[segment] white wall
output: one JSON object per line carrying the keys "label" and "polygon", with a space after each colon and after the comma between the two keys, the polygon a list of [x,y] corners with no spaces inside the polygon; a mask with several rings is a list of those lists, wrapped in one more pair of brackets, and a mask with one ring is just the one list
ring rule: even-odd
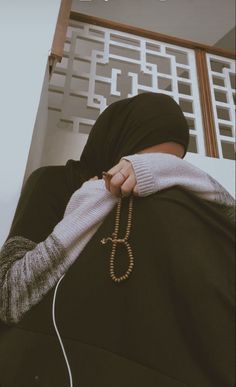
{"label": "white wall", "polygon": [[2,58],[0,64],[0,100],[1,118],[0,143],[0,246],[4,242],[10,227],[22,185],[30,146],[46,69],[49,51],[51,47],[61,0],[0,0],[0,22],[1,52]]}
{"label": "white wall", "polygon": [[36,169],[42,166],[42,162],[46,137],[48,126],[48,96],[49,74],[49,63],[46,69],[45,74],[39,105],[35,122],[30,149],[25,172],[23,183],[24,184],[27,179],[32,172]]}
{"label": "white wall", "polygon": [[[176,37],[194,41],[210,45],[213,45],[235,26],[235,0],[168,0],[164,1],[156,0],[86,0],[88,1],[73,0],[72,5],[72,10],[76,12],[111,20],[116,22],[126,24]],[[234,45],[230,50],[234,50]]]}

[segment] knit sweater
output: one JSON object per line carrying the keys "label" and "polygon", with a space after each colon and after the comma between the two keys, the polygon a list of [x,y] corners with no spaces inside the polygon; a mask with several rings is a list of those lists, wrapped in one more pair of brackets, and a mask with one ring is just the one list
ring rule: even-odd
{"label": "knit sweater", "polygon": [[[6,241],[0,252],[0,281],[1,285],[0,296],[0,319],[7,323],[17,323],[32,306],[38,303],[49,290],[53,288],[58,281],[67,271],[79,256],[81,252],[100,226],[105,218],[115,205],[118,199],[105,189],[104,180],[93,180],[83,184],[81,188],[74,192],[67,205],[63,218],[54,228],[52,233],[43,241],[37,244],[30,240],[19,235],[12,237]],[[211,201],[221,205],[223,210],[227,211],[232,218],[234,201],[228,192],[217,182],[207,174],[196,167],[175,156],[167,154],[156,153],[154,154],[142,154],[124,157],[131,162],[136,175],[138,196],[146,196],[167,188],[178,186],[191,191],[202,199]]]}

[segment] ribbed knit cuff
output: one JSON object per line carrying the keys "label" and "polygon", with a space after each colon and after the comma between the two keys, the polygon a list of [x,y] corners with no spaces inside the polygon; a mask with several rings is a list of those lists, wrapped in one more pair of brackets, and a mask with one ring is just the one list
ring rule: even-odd
{"label": "ribbed knit cuff", "polygon": [[151,173],[150,163],[145,156],[140,154],[140,155],[134,154],[136,155],[126,156],[121,159],[129,160],[128,161],[132,164],[135,174],[137,182],[137,186],[138,190],[137,189],[138,196],[147,196],[154,193],[155,191],[155,186],[154,182],[153,173]]}

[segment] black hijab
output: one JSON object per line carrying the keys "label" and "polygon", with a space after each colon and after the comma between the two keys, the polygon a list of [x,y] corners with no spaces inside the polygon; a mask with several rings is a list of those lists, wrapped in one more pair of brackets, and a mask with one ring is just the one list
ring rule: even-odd
{"label": "black hijab", "polygon": [[57,223],[62,219],[67,204],[72,194],[87,180],[96,175],[101,178],[102,171],[106,171],[116,164],[122,156],[133,154],[148,147],[168,141],[172,141],[182,144],[186,152],[189,140],[189,134],[187,122],[180,108],[174,99],[164,94],[152,93],[144,93],[134,97],[118,101],[107,107],[103,113],[99,116],[92,129],[80,160],[68,160],[67,165],[47,166],[39,168],[32,173],[23,188],[8,237],[19,235],[38,243],[46,238],[50,234]]}
{"label": "black hijab", "polygon": [[133,154],[151,146],[170,141],[176,142],[183,145],[186,153],[189,141],[189,132],[187,122],[178,104],[169,96],[164,94],[147,92],[140,94],[134,97],[121,100],[110,105],[104,111],[98,118],[91,131],[87,142],[80,159],[80,166],[87,177],[97,176],[101,177],[101,172],[109,169],[117,163],[122,156]]}

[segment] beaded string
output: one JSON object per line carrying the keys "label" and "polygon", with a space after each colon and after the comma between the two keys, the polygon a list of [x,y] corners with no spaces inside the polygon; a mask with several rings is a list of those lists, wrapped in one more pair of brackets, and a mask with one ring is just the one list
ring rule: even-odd
{"label": "beaded string", "polygon": [[[128,241],[130,235],[132,219],[133,209],[133,197],[131,196],[129,200],[128,214],[127,221],[127,225],[124,238],[118,238],[119,229],[120,223],[120,219],[122,199],[120,197],[117,205],[115,218],[115,222],[114,231],[111,237],[102,238],[101,243],[105,245],[108,241],[112,241],[112,248],[110,258],[110,276],[113,281],[117,283],[127,280],[133,270],[134,264],[134,259],[131,247]],[[126,247],[129,260],[128,268],[124,274],[118,277],[116,277],[114,263],[115,265],[115,258],[118,244],[124,244]]]}

